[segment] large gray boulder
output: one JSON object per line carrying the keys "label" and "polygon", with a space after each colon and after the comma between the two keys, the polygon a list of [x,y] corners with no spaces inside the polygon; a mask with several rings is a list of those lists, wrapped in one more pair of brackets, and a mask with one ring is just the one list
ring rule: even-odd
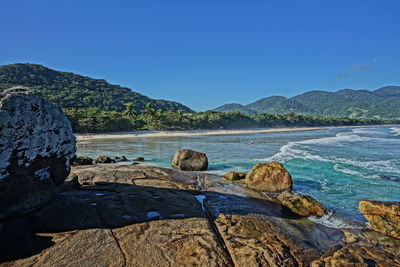
{"label": "large gray boulder", "polygon": [[174,156],[172,163],[172,167],[176,169],[187,171],[202,171],[207,170],[208,166],[208,159],[205,153],[195,151],[188,149],[181,149],[183,150],[178,150]]}
{"label": "large gray boulder", "polygon": [[56,186],[61,185],[70,172],[70,160],[75,156],[76,148],[76,141],[70,123],[60,109],[43,98],[38,91],[22,87],[14,87],[0,93],[0,219],[17,216],[32,211],[48,201],[54,196]]}

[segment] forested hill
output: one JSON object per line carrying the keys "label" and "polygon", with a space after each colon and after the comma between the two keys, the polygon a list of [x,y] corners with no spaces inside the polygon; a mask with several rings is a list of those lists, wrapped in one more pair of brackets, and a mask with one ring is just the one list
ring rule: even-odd
{"label": "forested hill", "polygon": [[121,111],[125,109],[125,104],[129,103],[133,103],[136,111],[142,110],[147,102],[151,102],[153,108],[158,109],[174,111],[181,110],[185,112],[192,112],[192,110],[186,106],[176,102],[163,100],[155,100],[136,92],[128,88],[110,84],[104,80],[100,79],[95,79],[71,73],[53,70],[44,66],[36,64],[25,64],[20,63],[0,66],[0,91],[18,85],[26,86],[39,89],[47,99],[63,108],[82,108],[95,107],[104,110],[108,110]]}
{"label": "forested hill", "polygon": [[259,114],[263,113],[278,114],[286,114],[292,112],[299,114],[318,116],[335,117],[364,118],[385,118],[389,119],[396,118],[400,118],[400,86],[386,86],[374,91],[345,89],[336,92],[318,91],[310,91],[291,98],[287,98],[282,96],[273,96],[264,98],[248,105],[232,104],[220,106],[214,110],[219,111],[240,111],[247,110],[248,115],[252,111]]}

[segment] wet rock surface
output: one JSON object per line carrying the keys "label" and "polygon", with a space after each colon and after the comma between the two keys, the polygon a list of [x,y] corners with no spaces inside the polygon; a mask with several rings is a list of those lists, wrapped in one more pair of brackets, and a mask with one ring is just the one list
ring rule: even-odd
{"label": "wet rock surface", "polygon": [[359,208],[361,212],[368,221],[373,229],[376,231],[392,237],[400,239],[400,202],[391,202],[369,201],[359,201]]}
{"label": "wet rock surface", "polygon": [[18,216],[33,211],[48,201],[53,197],[56,187],[62,183],[68,175],[70,170],[70,160],[75,156],[76,142],[69,122],[60,109],[43,98],[39,92],[28,88],[20,87],[14,87],[0,93],[0,219]]}
{"label": "wet rock surface", "polygon": [[206,155],[206,154],[188,149],[181,149],[176,152],[173,159],[172,163],[172,167],[179,170],[188,171],[203,171],[208,169],[208,159]]}
{"label": "wet rock surface", "polygon": [[327,214],[329,212],[321,204],[310,196],[306,195],[298,194],[291,192],[286,191],[282,193],[278,196],[278,200],[286,207],[291,211],[296,214],[302,216],[316,216],[321,217]]}
{"label": "wet rock surface", "polygon": [[280,162],[271,162],[269,163],[260,163],[255,165],[247,174],[245,180],[246,185],[250,188],[256,189],[261,191],[270,192],[280,192],[292,189],[292,180],[291,176],[283,166]]}
{"label": "wet rock surface", "polygon": [[[349,253],[357,258],[368,245],[378,249],[388,257],[385,262],[395,266],[397,262],[393,255],[396,246],[391,240],[377,232],[354,239],[349,244],[342,241],[346,236],[338,229],[328,228],[286,211],[281,204],[264,193],[241,186],[236,186],[218,176],[197,172],[190,172],[141,166],[119,165],[75,166],[66,181],[78,181],[79,185],[58,193],[55,198],[41,209],[29,215],[12,220],[2,221],[3,229],[0,233],[0,246],[2,266],[162,266],[306,266],[320,264],[333,267],[330,256],[343,251],[348,247],[355,247]],[[379,262],[380,254],[373,254],[367,258]]]}

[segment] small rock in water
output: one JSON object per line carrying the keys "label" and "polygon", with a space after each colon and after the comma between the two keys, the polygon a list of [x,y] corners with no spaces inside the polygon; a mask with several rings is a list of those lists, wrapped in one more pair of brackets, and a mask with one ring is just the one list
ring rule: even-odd
{"label": "small rock in water", "polygon": [[100,156],[99,156],[95,159],[95,163],[98,164],[98,163],[105,164],[113,163],[115,162],[114,160],[107,156],[102,155]]}
{"label": "small rock in water", "polygon": [[132,160],[134,161],[144,161],[146,160],[142,157],[138,157],[134,159]]}
{"label": "small rock in water", "polygon": [[72,164],[76,166],[83,165],[93,165],[93,159],[89,157],[85,156],[77,156],[72,162]]}

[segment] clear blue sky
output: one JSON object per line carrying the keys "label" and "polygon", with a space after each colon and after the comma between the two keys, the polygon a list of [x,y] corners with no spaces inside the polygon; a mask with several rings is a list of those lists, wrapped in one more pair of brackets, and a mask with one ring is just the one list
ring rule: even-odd
{"label": "clear blue sky", "polygon": [[246,104],[266,96],[275,95],[293,96],[308,90],[317,89],[333,91],[344,88],[363,89],[376,89],[385,85],[400,85],[400,0],[346,0],[342,1],[274,0],[106,0],[46,0],[3,0],[0,7],[0,64],[27,62],[43,64],[52,68],[104,79],[112,83],[123,85],[148,96],[179,101],[198,111],[213,108],[224,103],[237,102]]}

